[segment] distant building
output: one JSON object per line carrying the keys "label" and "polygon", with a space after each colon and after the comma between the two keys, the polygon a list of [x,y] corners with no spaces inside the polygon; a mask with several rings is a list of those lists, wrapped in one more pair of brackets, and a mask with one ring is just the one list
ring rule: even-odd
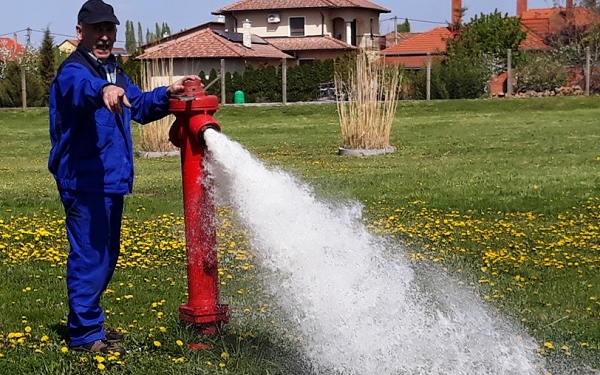
{"label": "distant building", "polygon": [[[69,54],[73,52],[77,47],[79,43],[78,39],[67,39],[58,45],[58,48],[61,53]],[[113,47],[112,52],[115,56],[120,55],[126,62],[130,55],[127,50],[121,47]]]}
{"label": "distant building", "polygon": [[21,57],[25,53],[26,49],[23,45],[19,44],[17,38],[17,34],[14,34],[12,39],[8,38],[0,37],[0,61],[8,61],[15,60]]}

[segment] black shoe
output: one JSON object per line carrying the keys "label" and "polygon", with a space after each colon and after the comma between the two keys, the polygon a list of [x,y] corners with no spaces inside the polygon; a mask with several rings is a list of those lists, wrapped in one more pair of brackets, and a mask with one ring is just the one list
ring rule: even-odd
{"label": "black shoe", "polygon": [[124,336],[123,334],[117,331],[114,331],[105,329],[105,340],[109,343],[114,343],[119,342],[123,340]]}
{"label": "black shoe", "polygon": [[106,354],[113,353],[126,354],[126,350],[123,346],[116,345],[105,340],[95,340],[97,341],[77,346],[73,346],[69,349],[76,351],[80,351],[92,353],[101,353]]}

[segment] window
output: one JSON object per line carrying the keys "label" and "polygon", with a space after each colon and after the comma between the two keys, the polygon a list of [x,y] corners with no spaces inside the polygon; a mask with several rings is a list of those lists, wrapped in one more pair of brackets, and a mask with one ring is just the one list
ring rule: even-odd
{"label": "window", "polygon": [[290,19],[289,17],[290,29],[290,36],[294,37],[295,36],[304,36],[305,34],[305,21],[304,17],[291,17]]}

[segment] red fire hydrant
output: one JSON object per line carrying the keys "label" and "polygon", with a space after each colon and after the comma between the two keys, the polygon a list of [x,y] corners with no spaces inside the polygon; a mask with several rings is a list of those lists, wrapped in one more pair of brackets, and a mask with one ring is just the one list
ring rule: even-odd
{"label": "red fire hydrant", "polygon": [[185,230],[187,258],[188,292],[188,302],[181,305],[179,309],[179,316],[181,320],[192,323],[203,335],[217,334],[220,324],[228,322],[230,316],[228,305],[219,303],[219,294],[218,265],[216,243],[216,231],[214,223],[214,204],[211,194],[211,185],[204,177],[203,163],[206,147],[203,137],[203,132],[210,128],[220,131],[220,127],[212,115],[219,109],[218,97],[206,94],[200,81],[189,80],[184,83],[184,91],[182,95],[174,96],[170,99],[170,112],[175,115],[176,119],[169,132],[169,139],[175,146],[180,148],[181,158]]}

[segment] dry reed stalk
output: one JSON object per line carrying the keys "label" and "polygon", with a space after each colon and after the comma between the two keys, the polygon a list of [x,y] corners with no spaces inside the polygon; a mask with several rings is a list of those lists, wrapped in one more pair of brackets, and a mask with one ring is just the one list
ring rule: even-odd
{"label": "dry reed stalk", "polygon": [[[159,120],[140,127],[140,149],[146,152],[169,152],[178,150],[168,139],[168,132],[175,119],[174,115],[169,115]],[[170,60],[164,60],[147,62],[142,65],[142,82],[144,91],[148,91],[160,86],[169,86],[173,81],[173,62],[171,58]]]}
{"label": "dry reed stalk", "polygon": [[335,82],[338,111],[344,148],[368,150],[388,149],[392,123],[393,123],[397,106],[398,95],[402,77],[398,66],[386,66],[385,61],[377,60],[371,61],[366,53],[359,53],[356,57],[355,63],[344,66],[336,65]]}

